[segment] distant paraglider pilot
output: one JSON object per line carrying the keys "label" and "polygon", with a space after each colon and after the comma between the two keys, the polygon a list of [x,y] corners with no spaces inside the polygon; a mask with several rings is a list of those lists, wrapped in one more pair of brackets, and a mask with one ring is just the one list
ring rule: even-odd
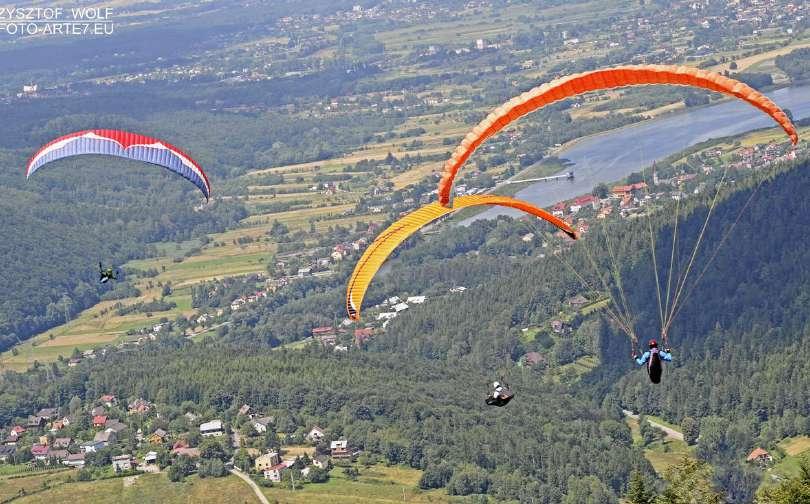
{"label": "distant paraglider pilot", "polygon": [[99,282],[103,284],[111,280],[117,280],[118,278],[117,274],[112,267],[108,268],[103,267],[101,262],[99,262]]}
{"label": "distant paraglider pilot", "polygon": [[509,403],[514,396],[514,393],[509,388],[508,384],[502,384],[497,381],[493,383],[493,392],[486,398],[486,405],[502,407]]}
{"label": "distant paraglider pilot", "polygon": [[646,364],[649,377],[652,383],[660,383],[662,371],[662,361],[672,362],[672,357],[671,350],[668,348],[662,351],[658,349],[656,340],[653,339],[649,341],[649,350],[639,357],[638,357],[634,350],[633,357],[639,366]]}

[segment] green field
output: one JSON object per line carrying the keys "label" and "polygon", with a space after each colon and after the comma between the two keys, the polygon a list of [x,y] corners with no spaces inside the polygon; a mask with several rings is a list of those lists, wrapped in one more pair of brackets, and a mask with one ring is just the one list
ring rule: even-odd
{"label": "green field", "polygon": [[[644,455],[659,475],[663,474],[668,468],[680,462],[683,458],[692,456],[691,450],[685,442],[669,438],[662,441],[657,441],[644,448]],[[642,438],[640,434],[638,421],[627,416],[625,420],[630,428],[634,443],[639,447],[642,443]],[[648,417],[657,421],[654,417]]]}
{"label": "green field", "polygon": [[357,481],[350,481],[344,476],[342,468],[336,467],[330,473],[329,481],[322,484],[308,484],[303,489],[295,491],[277,488],[262,488],[269,501],[281,504],[329,503],[340,504],[361,504],[402,502],[417,503],[435,503],[452,502],[451,498],[442,490],[421,491],[417,486],[422,471],[398,466],[389,467],[382,465],[377,465],[367,468],[356,464],[360,474]]}
{"label": "green field", "polygon": [[[41,477],[23,478],[15,484],[24,485],[29,496],[14,501],[19,503],[53,502],[138,504],[143,503],[183,504],[188,503],[219,503],[252,504],[257,502],[257,498],[246,483],[234,476],[203,479],[193,476],[180,483],[171,483],[164,474],[144,474],[136,477],[111,479],[92,482],[64,483],[64,474],[61,481],[51,481],[53,488],[41,491]],[[0,492],[5,489],[0,485]]]}

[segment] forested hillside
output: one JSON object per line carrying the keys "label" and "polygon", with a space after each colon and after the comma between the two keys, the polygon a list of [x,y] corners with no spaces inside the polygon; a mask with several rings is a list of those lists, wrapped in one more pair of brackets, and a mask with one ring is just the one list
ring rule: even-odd
{"label": "forested hillside", "polygon": [[[772,447],[784,437],[810,434],[810,371],[808,367],[807,290],[810,263],[807,214],[810,188],[805,162],[754,187],[734,193],[716,206],[685,288],[685,296],[670,335],[676,358],[659,387],[651,386],[643,372],[631,372],[616,383],[616,377],[627,372],[631,347],[623,333],[606,321],[595,331],[592,325],[582,324],[592,338],[589,342],[577,331],[567,343],[580,353],[600,352],[603,366],[585,378],[580,391],[597,402],[607,398],[633,410],[659,415],[676,424],[695,421],[700,425],[697,455],[718,467],[717,477],[733,502],[749,502],[760,481],[761,472],[744,464],[746,454],[757,446]],[[390,325],[386,337],[375,343],[388,351],[399,347],[425,356],[465,358],[497,367],[530,349],[522,342],[518,328],[548,320],[575,291],[587,292],[562,261],[545,257],[526,264],[517,263],[509,274],[473,278],[482,282],[462,296],[443,298],[428,309],[413,310]],[[642,344],[649,338],[659,338],[660,327],[646,218],[620,229],[614,226],[608,229],[622,268],[621,276]],[[706,217],[707,207],[697,207],[679,222],[674,277],[681,278]],[[567,261],[597,285],[586,251],[590,251],[605,272],[611,267],[603,235],[597,230],[595,236],[586,237]],[[673,235],[673,218],[658,216],[656,244],[660,282],[666,282]],[[395,277],[412,278],[421,268],[394,268],[385,285]],[[447,261],[444,274],[465,261]]]}
{"label": "forested hillside", "polygon": [[[23,171],[24,157],[5,154],[0,159],[0,181],[5,191],[0,207],[0,225],[5,232],[0,244],[0,253],[4,259],[0,265],[0,275],[4,280],[0,286],[0,349],[4,349],[34,334],[65,321],[96,302],[111,287],[98,285],[98,262],[119,265],[130,259],[147,255],[151,249],[148,243],[170,240],[185,240],[232,226],[246,214],[241,204],[219,202],[202,210],[195,210],[198,201],[185,184],[156,167],[144,167],[134,163],[96,159],[55,163],[26,182]],[[168,185],[175,191],[164,191]]]}

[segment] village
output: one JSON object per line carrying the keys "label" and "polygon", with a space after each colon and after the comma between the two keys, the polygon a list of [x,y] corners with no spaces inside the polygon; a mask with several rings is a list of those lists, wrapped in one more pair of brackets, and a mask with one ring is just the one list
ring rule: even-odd
{"label": "village", "polygon": [[[186,467],[187,474],[199,468],[200,462],[218,460],[222,471],[209,476],[222,476],[225,470],[237,470],[263,481],[265,485],[282,482],[282,477],[300,478],[300,482],[324,482],[332,466],[349,464],[361,454],[344,438],[334,438],[325,430],[316,425],[292,434],[276,433],[274,417],[254,412],[248,404],[231,413],[230,421],[219,418],[206,419],[190,410],[171,418],[175,412],[159,412],[155,404],[140,398],[121,404],[115,395],[104,394],[95,401],[89,410],[77,406],[78,397],[71,401],[69,408],[40,408],[25,420],[3,429],[0,462],[34,470],[50,470],[62,466],[79,470],[80,480],[166,471],[174,464]],[[296,470],[292,477],[287,474],[290,467]]]}

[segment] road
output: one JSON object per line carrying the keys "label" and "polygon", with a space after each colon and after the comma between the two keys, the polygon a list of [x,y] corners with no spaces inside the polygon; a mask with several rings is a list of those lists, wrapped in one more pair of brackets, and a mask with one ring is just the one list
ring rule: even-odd
{"label": "road", "polygon": [[[683,434],[673,429],[652,420],[647,418],[648,423],[652,426],[660,429],[665,432],[666,436],[678,440],[683,441],[684,439]],[[639,415],[633,414],[631,411],[622,409],[624,415],[635,420],[639,420]]]}
{"label": "road", "polygon": [[243,473],[235,468],[230,470],[230,473],[240,478],[250,485],[258,499],[262,504],[270,504],[268,500],[261,491],[258,485],[248,476]]}
{"label": "road", "polygon": [[208,332],[213,331],[221,327],[231,324],[231,321],[226,321],[221,323],[213,325],[209,327],[204,327],[197,331],[191,331],[189,334],[188,332],[185,334],[186,338],[192,338],[201,334]]}

